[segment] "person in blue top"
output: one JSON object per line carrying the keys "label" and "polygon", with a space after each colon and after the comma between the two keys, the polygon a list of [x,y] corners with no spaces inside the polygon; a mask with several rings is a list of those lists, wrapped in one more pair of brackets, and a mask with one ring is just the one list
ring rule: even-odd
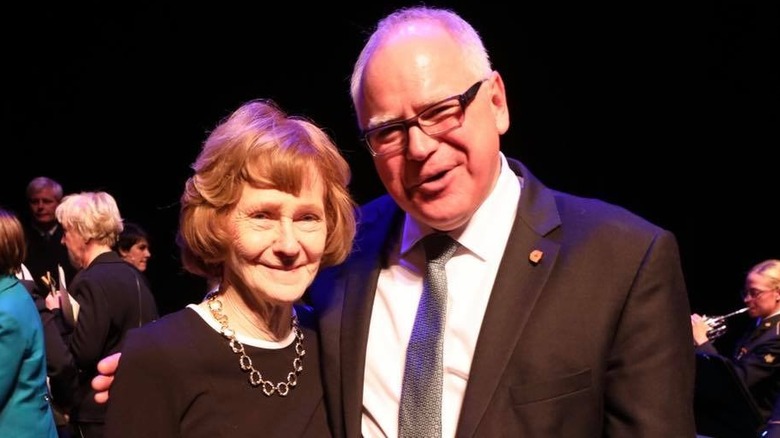
{"label": "person in blue top", "polygon": [[58,437],[46,383],[46,357],[42,323],[30,294],[15,274],[20,271],[26,252],[23,228],[17,217],[7,210],[0,208],[0,436],[22,438]]}

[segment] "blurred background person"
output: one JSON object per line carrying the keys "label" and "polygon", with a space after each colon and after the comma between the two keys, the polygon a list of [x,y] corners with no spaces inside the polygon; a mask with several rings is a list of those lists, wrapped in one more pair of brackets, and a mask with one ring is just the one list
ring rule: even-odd
{"label": "blurred background person", "polygon": [[149,278],[146,274],[148,266],[148,261],[151,256],[149,236],[145,229],[136,223],[127,221],[123,221],[123,228],[113,249],[120,257],[140,271],[142,273],[141,277],[151,291],[152,290]]}
{"label": "blurred background person", "polygon": [[43,328],[38,312],[28,290],[16,276],[21,271],[26,249],[23,227],[15,214],[0,208],[0,435],[7,437],[58,437],[49,398],[46,379],[46,359]]}
{"label": "blurred background person", "polygon": [[[65,196],[56,210],[56,216],[64,231],[63,242],[67,249],[72,264],[80,270],[69,286],[68,291],[80,305],[75,327],[64,339],[73,358],[67,359],[79,370],[76,394],[59,394],[56,388],[69,386],[69,382],[55,382],[52,377],[52,391],[55,399],[63,401],[70,409],[70,422],[77,434],[84,438],[102,438],[106,405],[99,405],[94,402],[90,381],[97,374],[96,365],[99,359],[120,350],[121,345],[128,330],[157,319],[158,312],[155,300],[141,274],[112,250],[123,227],[119,209],[113,197],[105,192],[84,192]],[[48,308],[57,308],[61,302],[50,294],[46,301]]]}
{"label": "blurred background person", "polygon": [[[751,268],[746,277],[742,297],[750,317],[755,318],[755,325],[737,341],[735,351],[731,354],[721,354],[707,334],[711,327],[703,316],[695,313],[691,315],[692,330],[697,354],[719,356],[732,365],[737,376],[747,388],[765,423],[769,418],[774,404],[780,394],[780,260],[770,259],[757,264]],[[697,385],[718,385],[722,382],[705,382],[697,381]],[[710,415],[721,415],[725,413],[706,413]]]}
{"label": "blurred background person", "polygon": [[63,188],[58,182],[45,176],[39,176],[29,182],[26,189],[26,196],[30,214],[30,220],[25,225],[25,234],[27,249],[27,254],[24,262],[38,286],[42,291],[48,291],[50,286],[41,279],[49,273],[58,282],[58,265],[62,267],[67,284],[74,277],[76,269],[69,263],[67,250],[61,243],[63,231],[55,216],[55,211],[63,196]]}
{"label": "blurred background person", "polygon": [[[47,384],[51,383],[50,377],[54,377],[55,383],[66,382],[69,386],[59,388],[57,392],[61,394],[71,394],[75,392],[75,380],[77,372],[74,365],[68,362],[70,355],[61,339],[67,334],[67,328],[61,325],[62,318],[56,318],[53,312],[47,308],[45,299],[50,290],[41,290],[23,263],[21,269],[16,275],[20,282],[28,290],[39,313],[43,325],[47,370]],[[65,410],[59,405],[58,400],[50,398],[52,408],[59,438],[69,438],[73,436]]]}
{"label": "blurred background person", "polygon": [[124,260],[136,267],[140,272],[146,272],[148,260],[151,256],[148,233],[139,225],[133,222],[123,221],[123,229],[119,236],[114,249]]}

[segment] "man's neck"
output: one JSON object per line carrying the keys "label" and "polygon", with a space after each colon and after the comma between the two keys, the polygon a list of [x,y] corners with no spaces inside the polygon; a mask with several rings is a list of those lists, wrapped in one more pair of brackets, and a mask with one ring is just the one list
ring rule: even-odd
{"label": "man's neck", "polygon": [[33,227],[42,234],[46,234],[50,235],[55,232],[58,225],[56,221],[54,222],[45,223],[35,222],[32,223]]}

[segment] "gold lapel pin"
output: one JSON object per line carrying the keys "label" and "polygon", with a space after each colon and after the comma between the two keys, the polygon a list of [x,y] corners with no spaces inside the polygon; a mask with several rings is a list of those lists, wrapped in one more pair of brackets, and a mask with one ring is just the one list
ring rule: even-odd
{"label": "gold lapel pin", "polygon": [[533,264],[535,265],[539,263],[543,256],[543,251],[536,249],[529,254],[529,261]]}

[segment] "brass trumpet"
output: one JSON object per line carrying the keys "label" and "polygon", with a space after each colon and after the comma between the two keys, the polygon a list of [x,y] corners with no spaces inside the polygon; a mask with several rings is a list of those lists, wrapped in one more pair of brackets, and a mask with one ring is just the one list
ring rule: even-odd
{"label": "brass trumpet", "polygon": [[703,314],[703,320],[710,328],[707,333],[707,336],[711,341],[719,337],[725,333],[727,329],[726,320],[731,317],[743,313],[749,309],[746,307],[727,314],[719,316],[709,317]]}

